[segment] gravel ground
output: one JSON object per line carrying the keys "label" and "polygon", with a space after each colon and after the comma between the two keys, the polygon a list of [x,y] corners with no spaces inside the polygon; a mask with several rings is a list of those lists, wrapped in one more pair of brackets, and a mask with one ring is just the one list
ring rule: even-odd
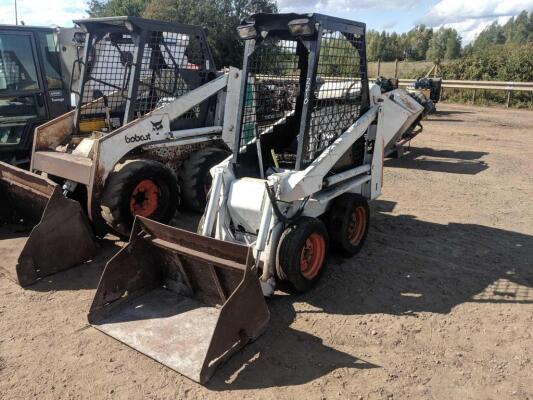
{"label": "gravel ground", "polygon": [[[87,325],[86,314],[106,260],[122,243],[105,240],[95,261],[56,275],[25,290],[0,275],[0,399],[57,399],[80,398],[125,399],[194,399],[198,398],[323,399],[533,399],[533,112],[440,104],[438,113],[425,122],[425,131],[413,141],[411,151],[400,159],[386,161],[383,196],[372,204],[372,223],[365,249],[353,260],[331,256],[328,270],[314,291],[298,296],[279,293],[268,302],[273,317],[265,335],[225,363],[206,387],[200,386]],[[10,262],[8,240],[0,241],[3,262]]]}

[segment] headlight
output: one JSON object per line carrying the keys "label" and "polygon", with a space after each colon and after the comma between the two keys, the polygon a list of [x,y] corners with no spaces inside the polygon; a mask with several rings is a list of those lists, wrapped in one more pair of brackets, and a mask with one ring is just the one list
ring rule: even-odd
{"label": "headlight", "polygon": [[305,19],[299,19],[293,20],[288,23],[288,27],[290,31],[293,36],[309,36],[313,35],[315,31],[314,27],[307,18]]}
{"label": "headlight", "polygon": [[75,32],[73,36],[73,40],[75,43],[82,44],[85,42],[85,37],[86,37],[84,32]]}
{"label": "headlight", "polygon": [[256,30],[254,25],[242,25],[238,27],[237,28],[238,34],[241,39],[245,40],[249,39],[253,39],[257,37],[257,30]]}

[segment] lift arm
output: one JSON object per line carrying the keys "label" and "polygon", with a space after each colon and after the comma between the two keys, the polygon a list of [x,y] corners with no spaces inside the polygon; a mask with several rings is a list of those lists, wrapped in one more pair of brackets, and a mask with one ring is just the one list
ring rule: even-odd
{"label": "lift arm", "polygon": [[378,106],[373,106],[364,114],[349,128],[321,153],[305,170],[294,173],[287,180],[281,191],[280,200],[288,202],[294,201],[311,195],[321,190],[325,176],[357,140],[365,133],[372,122],[376,119],[378,112]]}

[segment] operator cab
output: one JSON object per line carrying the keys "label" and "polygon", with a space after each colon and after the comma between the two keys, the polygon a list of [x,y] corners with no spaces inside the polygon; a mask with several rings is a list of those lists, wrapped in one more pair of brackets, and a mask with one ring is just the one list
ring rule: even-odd
{"label": "operator cab", "polygon": [[[53,28],[21,26],[0,25],[0,160],[22,165],[29,161],[29,154],[31,147],[34,128],[49,120],[67,112],[69,106],[68,102],[67,89],[68,82],[63,79],[67,74],[61,64],[60,50],[57,40],[57,32]],[[68,50],[65,46],[63,51]]]}
{"label": "operator cab", "polygon": [[[75,21],[86,35],[83,59],[87,62],[80,61],[80,86],[72,91],[76,97],[77,108],[75,122],[75,135],[89,135],[95,131],[108,133],[164,105],[171,103],[177,98],[215,78],[216,70],[204,31],[197,26],[156,21],[134,17],[122,16],[116,17],[93,18]],[[205,120],[211,118],[213,103],[205,102],[171,123],[171,129],[176,130],[204,126]]]}
{"label": "operator cab", "polygon": [[[242,21],[238,29],[239,35],[245,42],[245,55],[243,65],[244,76],[241,96],[240,121],[237,132],[233,162],[237,176],[245,176],[261,178],[284,169],[297,170],[305,169],[312,162],[369,108],[367,68],[365,49],[365,24],[317,14],[256,14]],[[363,137],[339,162],[335,169],[336,173],[362,163],[365,141]]]}

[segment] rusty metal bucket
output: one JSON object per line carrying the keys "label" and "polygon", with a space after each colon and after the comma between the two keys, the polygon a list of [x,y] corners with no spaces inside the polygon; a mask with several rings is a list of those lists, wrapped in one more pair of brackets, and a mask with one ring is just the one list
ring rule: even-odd
{"label": "rusty metal bucket", "polygon": [[60,186],[51,181],[36,174],[0,162],[0,259],[0,269],[11,279],[23,286],[27,286],[44,277],[69,268],[92,258],[96,249],[96,244],[91,228],[79,203],[64,197]]}
{"label": "rusty metal bucket", "polygon": [[269,320],[269,313],[253,263],[253,257],[248,247],[203,236],[155,222],[138,216],[134,224],[129,244],[108,262],[102,276],[88,316],[89,322],[96,328],[161,363],[197,382],[204,383],[208,381],[217,365],[263,332]]}

